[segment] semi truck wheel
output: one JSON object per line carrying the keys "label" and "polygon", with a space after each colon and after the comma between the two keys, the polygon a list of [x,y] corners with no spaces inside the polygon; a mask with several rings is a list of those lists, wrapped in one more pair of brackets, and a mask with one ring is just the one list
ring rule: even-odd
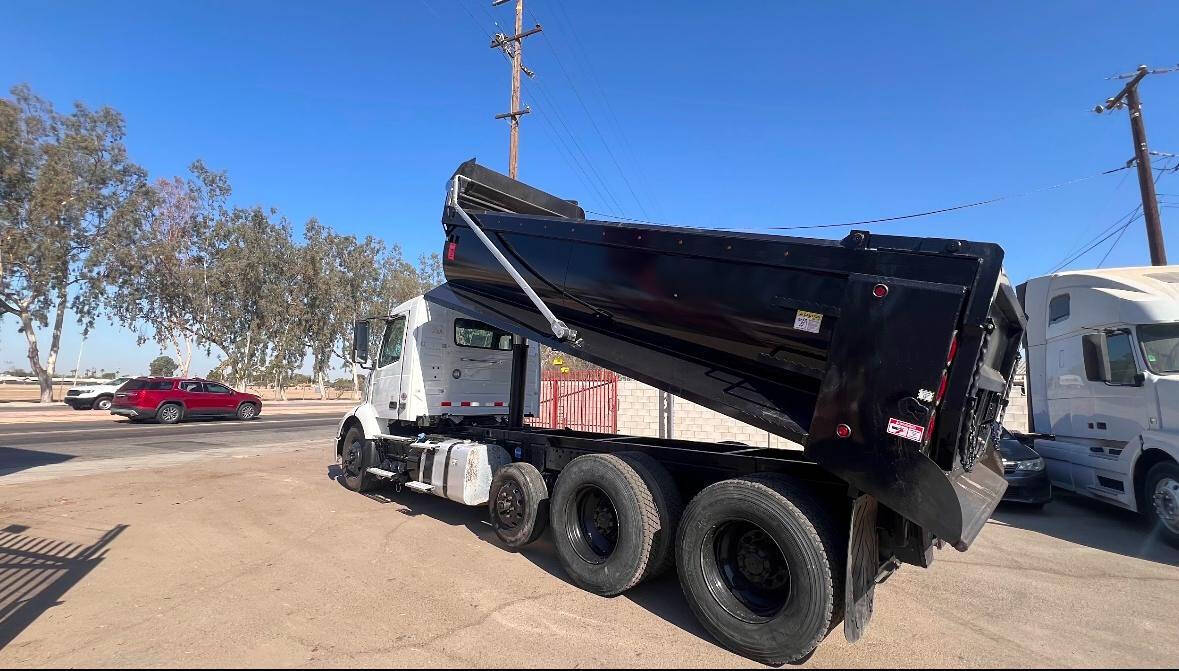
{"label": "semi truck wheel", "polygon": [[343,471],[343,477],[344,483],[347,488],[357,492],[364,492],[375,488],[379,483],[379,479],[368,473],[367,469],[375,464],[377,456],[375,446],[369,441],[365,440],[364,434],[359,426],[353,425],[346,433],[340,456],[340,465]]}
{"label": "semi truck wheel", "polygon": [[802,660],[810,655],[840,616],[842,609],[843,554],[833,518],[786,477],[767,474],[722,481],[705,488],[689,503],[680,524],[677,541],[677,565],[681,586],[692,611],[707,630],[729,649],[759,662],[775,665]]}
{"label": "semi truck wheel", "polygon": [[530,463],[516,462],[500,468],[495,474],[490,488],[488,503],[490,521],[498,537],[509,547],[521,548],[538,539],[542,534],[548,522],[549,495],[547,487],[539,470]]}
{"label": "semi truck wheel", "polygon": [[1173,462],[1161,462],[1152,467],[1147,473],[1145,493],[1149,498],[1147,502],[1147,514],[1154,526],[1169,544],[1179,547],[1179,466]]}
{"label": "semi truck wheel", "polygon": [[660,514],[650,487],[635,467],[619,456],[608,454],[588,454],[576,458],[562,470],[555,485],[550,507],[550,521],[560,562],[573,582],[588,591],[605,596],[612,596],[622,593],[648,576],[656,563],[655,539],[660,530]]}
{"label": "semi truck wheel", "polygon": [[647,577],[655,577],[665,572],[674,565],[676,531],[683,512],[683,504],[679,489],[674,479],[664,466],[648,454],[639,452],[625,452],[618,455],[639,473],[650,491],[660,517],[658,529],[653,540],[652,565]]}

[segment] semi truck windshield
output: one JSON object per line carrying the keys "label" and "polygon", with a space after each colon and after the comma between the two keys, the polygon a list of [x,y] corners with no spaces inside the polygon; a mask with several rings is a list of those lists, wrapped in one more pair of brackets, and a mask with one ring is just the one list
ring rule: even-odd
{"label": "semi truck windshield", "polygon": [[1179,323],[1169,323],[1167,324],[1150,324],[1138,326],[1137,330],[1145,361],[1153,373],[1160,374],[1179,373]]}

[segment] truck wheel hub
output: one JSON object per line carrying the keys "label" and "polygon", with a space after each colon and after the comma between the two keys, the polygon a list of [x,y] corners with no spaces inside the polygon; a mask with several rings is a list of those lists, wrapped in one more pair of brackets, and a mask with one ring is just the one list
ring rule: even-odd
{"label": "truck wheel hub", "polygon": [[513,528],[518,525],[522,518],[524,509],[523,493],[517,484],[513,482],[508,482],[499,491],[496,503],[497,514],[504,527]]}
{"label": "truck wheel hub", "polygon": [[1179,482],[1169,477],[1161,479],[1156,486],[1153,498],[1154,508],[1159,519],[1173,532],[1179,532]]}
{"label": "truck wheel hub", "polygon": [[737,557],[737,566],[746,579],[755,584],[770,589],[781,587],[786,581],[785,566],[776,560],[780,554],[770,547],[770,540],[762,530],[750,530],[743,534],[738,542]]}

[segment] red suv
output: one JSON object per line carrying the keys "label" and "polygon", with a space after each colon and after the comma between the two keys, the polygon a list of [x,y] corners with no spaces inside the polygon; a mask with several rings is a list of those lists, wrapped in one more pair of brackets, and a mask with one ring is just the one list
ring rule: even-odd
{"label": "red suv", "polygon": [[245,421],[258,416],[262,407],[260,398],[256,395],[238,392],[223,384],[198,378],[137,377],[129,380],[115,392],[110,412],[115,415],[127,416],[132,422],[154,418],[161,423],[174,424],[187,417],[202,416],[236,417]]}

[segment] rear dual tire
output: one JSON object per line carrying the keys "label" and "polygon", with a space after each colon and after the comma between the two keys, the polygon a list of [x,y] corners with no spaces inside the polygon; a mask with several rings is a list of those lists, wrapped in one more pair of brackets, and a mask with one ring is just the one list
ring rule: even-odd
{"label": "rear dual tire", "polygon": [[683,592],[698,621],[726,647],[753,660],[774,665],[806,659],[842,616],[845,543],[833,517],[790,479],[773,473],[721,481],[703,489],[687,506],[679,527],[677,541],[677,567]]}
{"label": "rear dual tire", "polygon": [[617,595],[667,568],[672,560],[675,531],[681,507],[679,494],[674,482],[663,467],[645,455],[633,453],[583,455],[573,460],[562,470],[555,487],[550,505],[550,522],[559,559],[570,579],[582,589],[604,596]]}

